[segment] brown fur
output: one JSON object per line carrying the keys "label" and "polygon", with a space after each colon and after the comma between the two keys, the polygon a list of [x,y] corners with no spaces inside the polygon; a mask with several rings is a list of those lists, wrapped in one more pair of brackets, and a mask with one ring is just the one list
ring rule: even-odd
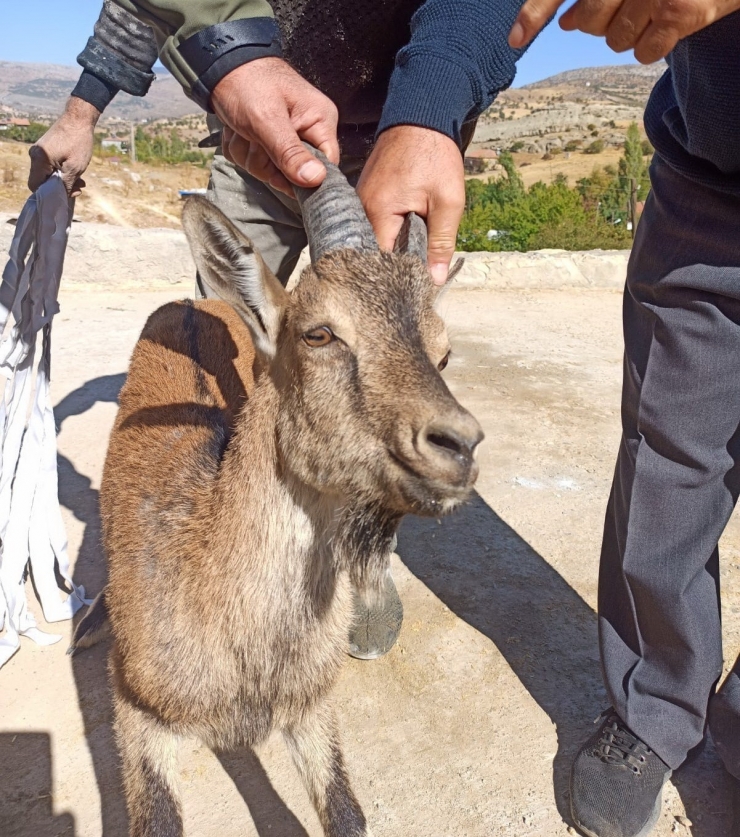
{"label": "brown fur", "polygon": [[[115,641],[110,662],[115,695],[116,725],[133,836],[178,835],[183,831],[175,781],[176,740],[193,735],[218,749],[257,744],[273,729],[282,730],[328,837],[364,837],[366,823],[346,777],[333,711],[327,697],[344,657],[352,614],[351,580],[365,588],[377,584],[387,564],[389,545],[401,516],[408,511],[438,515],[451,509],[467,495],[477,472],[471,454],[481,435],[477,424],[453,399],[435,368],[448,349],[444,326],[433,309],[434,293],[422,262],[404,255],[333,253],[305,272],[294,294],[284,292],[243,236],[206,201],[193,201],[183,219],[200,272],[228,301],[181,302],[164,306],[150,317],[135,349],[108,452],[101,491],[101,516],[111,579],[99,607],[108,609]],[[327,324],[338,339],[317,349],[306,344],[303,335]],[[97,631],[102,618],[90,617]]]}

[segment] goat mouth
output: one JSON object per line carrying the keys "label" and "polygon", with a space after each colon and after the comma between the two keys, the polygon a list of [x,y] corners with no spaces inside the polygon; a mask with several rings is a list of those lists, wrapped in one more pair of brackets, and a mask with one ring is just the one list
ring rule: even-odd
{"label": "goat mouth", "polygon": [[477,475],[477,466],[471,469],[464,482],[449,482],[422,472],[389,449],[388,454],[390,461],[405,475],[398,487],[404,499],[415,513],[424,515],[439,516],[448,514],[469,497]]}

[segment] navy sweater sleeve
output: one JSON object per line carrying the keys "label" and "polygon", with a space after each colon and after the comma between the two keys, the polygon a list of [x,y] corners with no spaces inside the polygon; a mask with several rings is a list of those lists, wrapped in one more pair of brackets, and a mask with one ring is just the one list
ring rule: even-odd
{"label": "navy sweater sleeve", "polygon": [[510,48],[507,37],[525,0],[427,0],[414,15],[411,21],[411,40],[398,54],[377,133],[396,125],[407,124],[431,128],[449,136],[461,145],[460,130],[463,123],[476,117],[487,108],[499,93],[510,86],[515,76],[515,63],[526,50]]}

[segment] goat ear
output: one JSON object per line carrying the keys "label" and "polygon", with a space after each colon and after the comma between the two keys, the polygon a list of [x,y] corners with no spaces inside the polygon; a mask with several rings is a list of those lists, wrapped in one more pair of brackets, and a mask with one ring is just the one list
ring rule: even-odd
{"label": "goat ear", "polygon": [[182,216],[183,226],[198,270],[204,280],[221,299],[231,304],[249,327],[256,349],[269,358],[275,354],[279,329],[283,311],[289,303],[289,296],[269,269],[251,243],[221,211],[205,198],[191,197],[186,201]]}
{"label": "goat ear", "polygon": [[439,301],[443,297],[447,290],[452,284],[464,265],[465,261],[464,257],[458,257],[451,265],[445,283],[437,288],[435,297],[435,301]]}

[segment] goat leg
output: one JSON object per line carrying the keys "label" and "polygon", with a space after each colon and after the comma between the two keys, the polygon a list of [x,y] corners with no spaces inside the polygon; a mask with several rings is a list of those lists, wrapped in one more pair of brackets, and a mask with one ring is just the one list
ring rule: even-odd
{"label": "goat leg", "polygon": [[114,702],[116,738],[122,761],[124,787],[129,820],[129,837],[183,837],[182,815],[176,781],[177,737],[165,726],[150,714],[139,709],[117,688]]}
{"label": "goat leg", "polygon": [[304,717],[301,723],[283,731],[293,759],[320,819],[326,837],[369,837],[365,817],[351,787],[344,764],[334,710],[329,701],[324,701]]}

